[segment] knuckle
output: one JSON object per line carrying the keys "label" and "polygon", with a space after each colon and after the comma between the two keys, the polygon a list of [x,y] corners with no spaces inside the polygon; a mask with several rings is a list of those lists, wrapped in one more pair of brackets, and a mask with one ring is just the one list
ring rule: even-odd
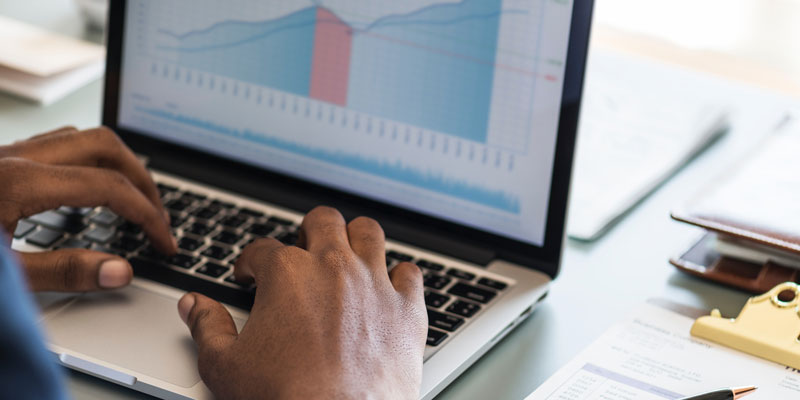
{"label": "knuckle", "polygon": [[84,263],[84,259],[81,252],[67,252],[57,259],[55,271],[58,271],[60,281],[64,288],[77,288],[81,283],[81,271]]}
{"label": "knuckle", "polygon": [[379,223],[375,220],[368,217],[360,216],[350,222],[351,229],[367,232],[371,234],[378,234],[383,235],[383,230]]}
{"label": "knuckle", "polygon": [[320,250],[318,258],[324,266],[334,270],[338,270],[354,262],[354,254],[350,251],[337,246],[331,246]]}
{"label": "knuckle", "polygon": [[190,314],[189,319],[191,323],[191,327],[192,331],[195,336],[200,333],[200,331],[205,325],[211,315],[210,311],[207,307],[203,307],[198,304],[192,310]]}
{"label": "knuckle", "polygon": [[132,184],[123,174],[117,171],[113,170],[104,170],[105,178],[109,184],[113,185],[117,187],[123,187],[126,189],[132,188]]}
{"label": "knuckle", "polygon": [[401,274],[403,278],[415,283],[421,284],[423,278],[423,274],[420,268],[415,264],[408,262],[403,262],[394,267],[397,274]]}
{"label": "knuckle", "polygon": [[308,217],[315,218],[326,218],[324,219],[332,218],[336,218],[343,219],[341,213],[336,209],[332,207],[328,206],[316,206],[310,213],[309,211]]}
{"label": "knuckle", "polygon": [[276,264],[281,265],[290,265],[305,257],[306,252],[299,248],[292,246],[285,246],[283,247],[275,248],[268,250],[264,258],[270,257],[274,258]]}
{"label": "knuckle", "polygon": [[101,126],[92,130],[99,138],[110,144],[116,144],[120,142],[119,137],[109,128],[105,126]]}

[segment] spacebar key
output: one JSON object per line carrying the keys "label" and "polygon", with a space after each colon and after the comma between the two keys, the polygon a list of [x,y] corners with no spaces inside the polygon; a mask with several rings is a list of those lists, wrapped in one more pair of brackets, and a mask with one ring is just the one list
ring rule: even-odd
{"label": "spacebar key", "polygon": [[448,293],[485,304],[491,300],[496,296],[496,292],[489,290],[479,288],[462,283],[459,283],[449,288]]}
{"label": "spacebar key", "polygon": [[137,257],[130,259],[130,263],[133,267],[135,276],[148,279],[187,291],[193,291],[201,293],[216,300],[226,303],[244,310],[250,310],[253,304],[254,294],[240,289],[236,289],[193,276],[182,272],[177,271],[157,261],[153,261]]}
{"label": "spacebar key", "polygon": [[460,318],[445,314],[430,310],[428,310],[429,325],[437,328],[452,332],[454,331],[464,323],[464,320]]}

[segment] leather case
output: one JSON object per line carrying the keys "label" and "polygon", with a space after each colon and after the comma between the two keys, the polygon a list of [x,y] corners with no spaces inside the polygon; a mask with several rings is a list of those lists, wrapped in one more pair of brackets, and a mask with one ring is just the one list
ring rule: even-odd
{"label": "leather case", "polygon": [[[800,254],[800,128],[794,120],[787,120],[762,143],[754,153],[727,170],[723,176],[713,182],[683,208],[672,213],[673,219],[704,228],[712,233],[774,248],[786,253]],[[670,261],[682,271],[756,293],[766,292],[779,283],[786,281],[797,281],[798,271],[771,263],[759,265],[722,256],[709,245],[715,237],[707,235],[684,255]]]}
{"label": "leather case", "polygon": [[735,259],[721,255],[714,250],[712,244],[716,239],[716,233],[710,232],[706,234],[687,251],[682,255],[670,259],[670,263],[681,271],[691,275],[756,294],[763,294],[782,282],[791,281],[800,284],[800,270],[781,266],[770,262],[762,265]]}

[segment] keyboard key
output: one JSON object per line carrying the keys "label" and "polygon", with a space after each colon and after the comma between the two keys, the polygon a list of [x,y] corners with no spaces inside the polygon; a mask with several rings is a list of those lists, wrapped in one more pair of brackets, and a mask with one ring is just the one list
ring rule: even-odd
{"label": "keyboard key", "polygon": [[209,262],[203,265],[196,270],[196,272],[202,274],[215,278],[219,277],[228,272],[229,268],[218,264],[212,263]]}
{"label": "keyboard key", "polygon": [[452,332],[454,331],[464,323],[464,320],[461,318],[445,314],[432,310],[428,310],[428,315],[429,325],[437,328]]}
{"label": "keyboard key", "polygon": [[192,267],[197,264],[201,259],[187,255],[179,253],[168,258],[167,263],[181,268],[188,269]]}
{"label": "keyboard key", "polygon": [[80,232],[86,228],[86,224],[83,223],[83,218],[78,214],[65,215],[54,211],[48,211],[29,217],[28,220],[33,223],[45,226],[54,230],[76,234]]}
{"label": "keyboard key", "polygon": [[431,262],[423,259],[416,262],[416,263],[419,267],[438,272],[443,271],[445,267],[442,264]]}
{"label": "keyboard key", "polygon": [[85,240],[72,237],[62,243],[58,247],[58,249],[87,249],[91,246],[90,242]]}
{"label": "keyboard key", "polygon": [[238,286],[242,288],[246,288],[250,286],[249,284],[236,281],[234,274],[230,274],[224,281]]}
{"label": "keyboard key", "polygon": [[439,290],[443,289],[446,286],[452,281],[452,279],[441,275],[435,274],[430,274],[424,278],[424,285],[431,288]]}
{"label": "keyboard key", "polygon": [[285,244],[291,246],[295,245],[299,237],[297,233],[291,232],[284,232],[276,237],[276,239]]}
{"label": "keyboard key", "polygon": [[140,248],[145,244],[144,240],[133,237],[127,236],[122,236],[117,240],[113,241],[110,246],[113,250],[119,250],[125,252],[132,252]]}
{"label": "keyboard key", "polygon": [[447,275],[455,277],[459,279],[469,281],[473,280],[476,276],[476,275],[468,272],[456,269],[450,269],[447,273]]}
{"label": "keyboard key", "polygon": [[183,217],[172,214],[170,216],[170,224],[173,229],[176,229],[183,225],[188,219],[188,218]]}
{"label": "keyboard key", "polygon": [[250,226],[247,230],[251,234],[256,236],[265,237],[274,232],[277,226],[271,223],[263,224],[256,223]]}
{"label": "keyboard key", "polygon": [[25,220],[19,220],[13,235],[14,239],[20,239],[34,230],[36,226],[32,223]]}
{"label": "keyboard key", "polygon": [[201,222],[194,222],[190,227],[186,229],[186,232],[199,236],[205,236],[212,232],[215,228],[214,226]]}
{"label": "keyboard key", "polygon": [[211,203],[212,205],[227,209],[231,209],[235,207],[236,206],[232,203],[218,200],[213,200]]}
{"label": "keyboard key", "polygon": [[100,243],[106,243],[110,241],[115,235],[115,231],[111,229],[98,226],[92,229],[84,235],[84,238],[93,242]]}
{"label": "keyboard key", "polygon": [[430,307],[435,308],[439,308],[441,307],[450,300],[450,297],[445,295],[433,292],[425,292],[425,304]]}
{"label": "keyboard key", "polygon": [[386,257],[390,257],[395,259],[396,260],[402,262],[406,261],[404,262],[410,261],[414,259],[414,257],[404,253],[402,253],[398,251],[391,250],[386,252]]}
{"label": "keyboard key", "polygon": [[477,283],[481,285],[489,287],[496,290],[503,290],[507,287],[506,283],[501,282],[486,278],[480,278]]}
{"label": "keyboard key", "polygon": [[168,193],[176,192],[178,189],[177,187],[161,183],[157,183],[157,186],[162,195]]}
{"label": "keyboard key", "polygon": [[263,217],[264,213],[262,212],[247,208],[244,208],[240,209],[240,212],[249,216],[258,218],[259,217]]}
{"label": "keyboard key", "polygon": [[446,310],[448,312],[459,315],[464,317],[469,318],[475,315],[481,308],[479,305],[465,301],[457,300],[450,305]]}
{"label": "keyboard key", "polygon": [[216,235],[213,240],[224,244],[233,245],[240,241],[242,239],[241,235],[228,231],[223,231]]}
{"label": "keyboard key", "polygon": [[50,247],[63,236],[62,232],[57,231],[47,228],[42,227],[38,230],[26,237],[26,242],[40,247],[46,248]]}
{"label": "keyboard key", "polygon": [[205,195],[194,192],[188,191],[184,191],[182,195],[183,198],[199,200],[203,200],[207,199],[207,196]]}
{"label": "keyboard key", "polygon": [[118,231],[132,235],[137,235],[141,233],[142,233],[142,228],[138,225],[135,224],[131,222],[124,222],[122,225],[117,228]]}
{"label": "keyboard key", "polygon": [[409,262],[413,260],[413,256],[395,251],[389,251],[386,253],[387,257],[390,257],[401,262]]}
{"label": "keyboard key", "polygon": [[121,219],[116,214],[111,211],[106,209],[102,209],[102,210],[90,218],[91,222],[93,222],[101,225],[110,226],[116,224]]}
{"label": "keyboard key", "polygon": [[435,330],[429,328],[427,338],[426,344],[433,347],[437,346],[443,342],[448,336],[446,333]]}
{"label": "keyboard key", "polygon": [[193,200],[185,198],[180,198],[171,200],[164,205],[167,209],[179,212],[185,211],[188,208],[193,204]]}
{"label": "keyboard key", "polygon": [[219,208],[212,206],[205,207],[201,207],[195,210],[191,213],[194,217],[207,220],[212,219],[217,215],[218,215],[221,210]]}
{"label": "keyboard key", "polygon": [[139,254],[139,256],[147,258],[153,260],[166,260],[166,256],[161,253],[158,251],[152,246],[148,246],[141,250]]}
{"label": "keyboard key", "polygon": [[94,209],[90,207],[75,207],[61,206],[57,211],[65,215],[72,215],[76,214],[84,217],[90,214]]}
{"label": "keyboard key", "polygon": [[293,226],[294,222],[290,220],[275,216],[268,218],[268,221],[277,224],[285,226]]}
{"label": "keyboard key", "polygon": [[231,250],[218,246],[211,246],[202,253],[202,255],[219,260],[222,260],[229,256],[232,252]]}
{"label": "keyboard key", "polygon": [[448,293],[468,299],[480,302],[481,303],[487,303],[496,296],[496,292],[490,290],[478,288],[464,283],[457,283],[447,291]]}
{"label": "keyboard key", "polygon": [[204,245],[204,242],[188,237],[182,237],[178,242],[178,247],[182,249],[186,250],[190,252],[194,251],[198,249]]}
{"label": "keyboard key", "polygon": [[221,224],[227,227],[233,228],[237,228],[243,225],[248,221],[247,217],[240,215],[233,215],[225,218],[220,221]]}

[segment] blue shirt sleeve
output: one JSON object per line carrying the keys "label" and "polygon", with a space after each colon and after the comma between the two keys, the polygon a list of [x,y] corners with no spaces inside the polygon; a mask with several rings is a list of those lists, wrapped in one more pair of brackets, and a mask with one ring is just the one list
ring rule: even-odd
{"label": "blue shirt sleeve", "polygon": [[[36,308],[24,282],[18,264],[4,245],[0,243],[0,399],[29,400],[27,399],[60,400],[67,398],[63,385],[62,371],[56,363],[54,356],[45,349],[42,335],[36,321]],[[5,235],[0,232],[0,241],[5,241]]]}

